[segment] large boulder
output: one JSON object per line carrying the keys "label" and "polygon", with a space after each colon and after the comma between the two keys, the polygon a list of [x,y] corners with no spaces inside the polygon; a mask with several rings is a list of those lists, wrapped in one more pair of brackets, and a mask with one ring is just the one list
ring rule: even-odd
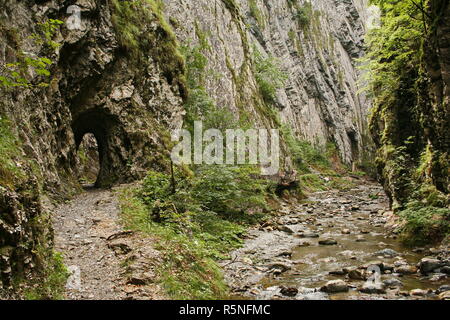
{"label": "large boulder", "polygon": [[439,260],[434,258],[426,257],[427,258],[423,258],[419,263],[419,269],[422,274],[427,274],[431,272],[433,272],[433,270],[437,269],[443,266],[443,262]]}
{"label": "large boulder", "polygon": [[404,275],[413,274],[417,272],[417,268],[415,266],[407,265],[402,265],[396,268],[395,267],[395,272]]}

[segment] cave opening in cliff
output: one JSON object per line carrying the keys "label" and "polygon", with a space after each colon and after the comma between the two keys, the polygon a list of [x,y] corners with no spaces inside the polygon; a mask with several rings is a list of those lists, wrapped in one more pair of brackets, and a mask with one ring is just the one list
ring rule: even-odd
{"label": "cave opening in cliff", "polygon": [[72,125],[78,157],[77,163],[81,164],[78,169],[82,182],[87,183],[93,183],[95,187],[99,188],[104,187],[109,187],[118,180],[121,176],[126,174],[126,162],[121,153],[126,147],[126,140],[120,129],[120,123],[117,118],[108,113],[103,109],[99,108],[97,109],[90,109],[75,115]]}
{"label": "cave opening in cliff", "polygon": [[87,133],[83,136],[82,140],[78,146],[77,153],[77,166],[78,178],[81,184],[85,186],[95,185],[97,180],[100,169],[100,160],[98,146],[98,142],[93,133]]}

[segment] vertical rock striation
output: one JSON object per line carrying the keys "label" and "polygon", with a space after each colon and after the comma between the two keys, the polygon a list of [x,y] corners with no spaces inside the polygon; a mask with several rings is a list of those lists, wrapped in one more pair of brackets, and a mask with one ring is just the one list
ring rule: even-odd
{"label": "vertical rock striation", "polygon": [[[254,127],[279,127],[277,116],[267,108],[258,87],[254,70],[254,55],[256,51],[279,58],[288,78],[285,88],[278,90],[275,106],[282,120],[298,137],[322,146],[330,142],[335,144],[343,161],[349,165],[360,162],[364,155],[363,144],[366,138],[366,116],[370,103],[358,90],[357,80],[359,76],[356,59],[362,56],[366,0],[303,1],[299,0],[179,0],[149,1],[92,0],[62,1],[0,0],[0,61],[2,77],[10,64],[25,65],[20,75],[26,86],[0,86],[0,117],[9,119],[11,133],[17,138],[17,152],[11,155],[9,164],[18,169],[7,179],[1,176],[0,201],[0,279],[4,287],[10,287],[14,278],[23,276],[39,264],[38,250],[51,248],[51,229],[41,195],[67,196],[79,187],[76,156],[77,149],[86,134],[93,134],[98,144],[100,167],[96,186],[105,186],[142,177],[148,168],[163,169],[167,164],[168,137],[171,130],[182,127],[184,113],[183,102],[187,95],[184,78],[185,68],[176,40],[188,47],[206,39],[210,47],[206,53],[210,74],[206,79],[206,88],[218,105],[248,119]],[[69,19],[68,6],[75,4],[81,9],[81,28],[71,29],[66,22],[53,30],[49,22]],[[30,65],[27,59],[47,59],[49,76]],[[285,170],[291,165],[286,160]]]}
{"label": "vertical rock striation", "polygon": [[[324,1],[278,0],[273,1],[253,0],[228,0],[200,1],[171,0],[165,2],[165,13],[173,25],[179,40],[184,44],[198,44],[199,37],[206,37],[211,48],[206,53],[208,60],[208,68],[222,77],[208,77],[207,89],[218,105],[236,112],[243,108],[252,115],[254,122],[260,125],[271,125],[258,111],[257,85],[252,67],[252,52],[256,50],[279,59],[288,78],[285,88],[278,91],[276,107],[280,112],[282,122],[292,128],[297,137],[322,146],[330,142],[335,144],[343,161],[349,165],[362,159],[365,151],[361,146],[368,140],[366,120],[370,102],[364,95],[358,93],[358,79],[360,74],[355,60],[363,55],[367,0]],[[303,22],[299,17],[300,13],[306,15]]]}

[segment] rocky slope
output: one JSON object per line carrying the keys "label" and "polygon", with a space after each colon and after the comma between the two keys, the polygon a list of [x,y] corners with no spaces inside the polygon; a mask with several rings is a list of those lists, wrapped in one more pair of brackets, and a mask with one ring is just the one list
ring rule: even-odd
{"label": "rocky slope", "polygon": [[[76,151],[86,133],[94,134],[99,148],[100,170],[96,185],[104,186],[140,178],[150,166],[156,169],[167,167],[166,152],[169,131],[181,127],[183,120],[183,101],[187,95],[184,77],[184,65],[175,36],[182,45],[192,45],[206,39],[209,45],[206,55],[213,75],[207,77],[207,89],[218,105],[233,111],[238,116],[247,115],[255,127],[277,127],[277,120],[267,109],[256,83],[253,65],[255,50],[279,58],[288,77],[285,88],[278,91],[275,103],[281,118],[297,136],[318,144],[334,142],[345,164],[360,162],[364,155],[362,147],[366,132],[365,119],[369,103],[365,97],[356,93],[358,73],[354,59],[362,56],[364,27],[365,1],[257,1],[240,0],[190,1],[183,0],[165,1],[163,7],[156,1],[121,2],[116,0],[40,1],[1,0],[0,27],[0,61],[3,84],[0,88],[0,116],[8,121],[2,122],[2,130],[17,138],[6,162],[1,164],[0,211],[0,278],[4,288],[9,288],[15,277],[25,275],[41,266],[52,245],[52,234],[44,198],[66,197],[78,188]],[[76,3],[81,9],[81,28],[69,28],[67,8]],[[138,6],[138,10],[130,10],[130,6]],[[291,166],[287,159],[285,169]],[[58,21],[67,22],[59,26]]]}

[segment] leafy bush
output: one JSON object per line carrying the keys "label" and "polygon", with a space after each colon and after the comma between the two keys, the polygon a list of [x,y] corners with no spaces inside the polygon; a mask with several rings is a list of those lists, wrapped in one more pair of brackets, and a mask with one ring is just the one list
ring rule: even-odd
{"label": "leafy bush", "polygon": [[257,178],[259,174],[255,168],[248,166],[233,167],[231,166],[204,166],[199,168],[192,191],[193,196],[200,204],[203,209],[215,212],[226,218],[239,216],[242,217],[250,211],[257,212],[261,212],[265,207],[265,190],[266,186],[264,181]]}
{"label": "leafy bush", "polygon": [[304,29],[308,28],[311,23],[312,15],[313,11],[312,10],[312,3],[308,2],[302,7],[298,6],[297,9],[295,16],[298,23],[302,29]]}
{"label": "leafy bush", "polygon": [[161,200],[169,198],[171,194],[170,191],[170,178],[168,175],[158,172],[153,171],[149,171],[143,182],[141,191],[140,191],[139,195],[144,202],[151,207],[156,200]]}
{"label": "leafy bush", "polygon": [[313,146],[309,142],[300,140],[295,137],[291,130],[288,126],[282,126],[281,131],[291,154],[293,159],[292,159],[297,168],[302,172],[306,173],[310,173],[310,167],[313,167],[317,169],[326,169],[330,168],[330,164],[325,153]]}
{"label": "leafy bush", "polygon": [[[64,287],[69,276],[69,273],[63,261],[63,256],[59,253],[53,252],[50,258],[46,260],[41,276],[42,281],[34,283],[31,288],[29,288],[25,291],[24,295],[27,300],[45,300],[49,299],[54,300],[58,300],[63,299]],[[38,251],[42,251],[44,249],[38,249]]]}
{"label": "leafy bush", "polygon": [[[38,76],[49,77],[50,73],[49,69],[52,63],[50,59],[44,56],[37,56],[18,50],[16,52],[16,60],[17,61],[0,66],[0,84],[5,87],[30,87],[35,86],[29,80],[29,72],[31,68]],[[38,24],[38,28],[39,32],[32,34],[30,38],[34,40],[35,44],[42,47],[48,54],[52,54],[59,46],[59,44],[52,40],[55,34],[59,29],[63,21],[53,19],[49,19],[43,23]],[[48,86],[48,82],[39,82],[36,86],[43,87]],[[16,39],[16,46],[20,47],[20,40],[21,39]],[[5,30],[8,32],[17,32],[13,30]],[[13,37],[18,38],[18,34]]]}
{"label": "leafy bush", "polygon": [[259,173],[256,168],[249,166],[220,166],[216,165],[208,166],[198,167],[194,178],[185,177],[179,170],[175,170],[176,192],[172,192],[171,178],[166,174],[150,171],[144,180],[138,195],[151,210],[155,208],[163,212],[170,211],[177,214],[189,212],[214,212],[226,219],[234,219],[243,218],[249,213],[250,215],[260,213],[267,207],[265,199],[267,186],[265,181],[258,178]]}
{"label": "leafy bush", "polygon": [[[256,169],[247,167],[226,167],[207,166],[199,168],[195,178],[176,170],[176,193],[172,193],[170,176],[162,173],[149,172],[142,185],[136,192],[124,190],[121,199],[123,221],[128,228],[141,231],[156,238],[155,245],[157,249],[163,252],[163,263],[157,270],[161,284],[172,298],[181,299],[216,299],[225,297],[227,289],[216,260],[226,258],[227,252],[242,245],[242,236],[248,223],[253,223],[263,218],[261,212],[254,212],[256,207],[265,208],[265,188],[263,182],[255,178]],[[152,218],[152,212],[156,207],[162,214],[159,222]]]}
{"label": "leafy bush", "polygon": [[399,212],[399,216],[406,222],[402,229],[403,239],[404,242],[411,245],[423,245],[429,243],[436,242],[441,240],[450,234],[450,209],[446,208],[439,208],[430,206],[424,207],[420,202],[413,202],[408,205],[407,209]]}

